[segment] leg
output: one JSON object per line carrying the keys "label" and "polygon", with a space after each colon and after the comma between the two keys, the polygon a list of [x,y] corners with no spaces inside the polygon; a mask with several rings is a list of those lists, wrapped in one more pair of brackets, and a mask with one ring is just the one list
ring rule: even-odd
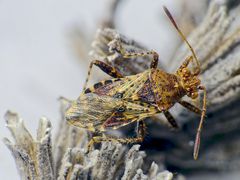
{"label": "leg", "polygon": [[159,57],[158,53],[152,50],[151,51],[137,52],[125,52],[125,51],[123,48],[117,51],[125,58],[129,58],[140,57],[151,55],[153,56],[153,59],[151,63],[150,68],[155,68],[153,69],[157,68],[158,65],[158,61]]}
{"label": "leg", "polygon": [[179,128],[177,123],[174,118],[169,111],[167,111],[163,112],[163,113],[168,121],[171,125],[173,128],[178,129]]}
{"label": "leg", "polygon": [[143,121],[139,121],[137,128],[137,137],[131,138],[121,138],[101,136],[96,136],[92,138],[88,144],[88,153],[90,149],[91,150],[94,144],[95,143],[99,143],[103,141],[108,141],[117,142],[125,144],[136,143],[142,142],[146,133],[146,126],[144,122]]}
{"label": "leg", "polygon": [[111,66],[103,62],[98,60],[93,60],[95,61],[92,61],[89,67],[87,78],[84,85],[83,91],[85,91],[87,86],[87,84],[89,80],[90,74],[91,76],[91,72],[93,65],[94,65],[98,67],[107,74],[113,77],[114,78],[121,78],[124,76],[119,72],[118,71],[118,70]]}
{"label": "leg", "polygon": [[202,109],[201,118],[198,128],[195,140],[194,148],[194,152],[193,154],[195,161],[198,157],[198,155],[200,144],[200,140],[201,132],[203,124],[204,118],[206,114],[206,88],[204,86],[200,86],[199,89],[202,90],[203,90],[203,105]]}
{"label": "leg", "polygon": [[137,136],[138,137],[142,140],[139,141],[142,142],[146,134],[146,125],[144,121],[145,120],[142,120],[137,122],[137,126],[136,130]]}
{"label": "leg", "polygon": [[197,107],[193,105],[188,102],[182,100],[182,101],[177,102],[189,110],[197,114],[202,114],[202,110],[201,110]]}
{"label": "leg", "polygon": [[177,72],[179,72],[183,73],[182,70],[188,66],[190,62],[194,61],[193,60],[193,56],[188,56],[184,61],[180,67],[178,68]]}

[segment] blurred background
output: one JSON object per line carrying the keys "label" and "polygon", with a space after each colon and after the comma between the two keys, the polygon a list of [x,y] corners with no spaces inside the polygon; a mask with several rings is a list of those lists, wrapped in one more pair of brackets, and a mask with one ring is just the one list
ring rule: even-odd
{"label": "blurred background", "polygon": [[[50,1],[44,0],[40,1],[20,0],[0,0],[0,82],[1,86],[0,101],[1,101],[0,108],[1,121],[0,126],[0,134],[1,138],[11,136],[5,125],[4,114],[8,109],[18,112],[23,119],[30,132],[35,135],[35,131],[37,127],[39,118],[44,115],[51,120],[53,127],[53,135],[58,124],[59,112],[59,106],[58,97],[63,96],[72,99],[77,98],[81,91],[86,77],[88,61],[79,58],[74,50],[71,35],[76,27],[86,34],[86,38],[90,40],[94,38],[94,34],[102,18],[107,15],[107,7],[109,0],[75,0],[71,1],[61,0],[54,0]],[[151,49],[155,49],[160,53],[161,59],[167,59],[171,52],[172,46],[176,46],[175,40],[177,36],[172,27],[167,20],[162,10],[162,5],[165,4],[176,17],[181,9],[177,1],[171,0],[160,1],[152,0],[133,0],[123,2],[119,10],[117,28],[120,32],[144,44]],[[15,167],[15,163],[8,149],[0,141],[0,179],[18,179],[17,171]]]}
{"label": "blurred background", "polygon": [[[0,0],[0,82],[1,86],[0,101],[1,101],[0,108],[1,121],[0,126],[0,138],[11,136],[5,125],[4,115],[7,110],[11,110],[17,112],[24,120],[25,125],[34,136],[35,136],[39,118],[44,116],[50,119],[53,128],[52,132],[54,136],[58,126],[58,121],[60,117],[58,97],[63,96],[70,99],[76,99],[81,92],[87,73],[90,57],[88,53],[91,49],[91,44],[98,28],[103,26],[111,16],[110,9],[111,0],[78,0],[68,1],[64,0],[40,1],[20,0]],[[161,61],[161,67],[168,69],[172,62],[171,60],[181,42],[180,38],[162,10],[162,5],[166,5],[184,32],[187,36],[202,19],[206,12],[208,0],[197,1],[183,0],[178,1],[170,0],[130,0],[132,1],[122,0],[116,11],[115,24],[117,31],[142,44],[148,49],[154,49],[159,53]],[[7,147],[1,142],[0,146],[0,179],[18,179],[19,176],[15,167],[15,163]],[[220,179],[239,179],[237,173],[226,174],[218,176],[216,172],[204,177],[200,176],[191,177],[191,169],[192,157],[187,157],[186,166],[180,163],[184,168],[190,170],[188,176],[191,179]],[[204,169],[200,162],[195,168],[195,174],[199,168]],[[184,11],[189,11],[188,16],[184,17]],[[157,126],[152,132],[160,132]],[[211,170],[212,163],[206,169]],[[206,155],[207,163],[211,161]],[[215,0],[215,2],[223,2],[223,0]],[[229,163],[222,162],[222,166]],[[196,127],[190,124],[189,128]],[[234,157],[227,157],[232,160]],[[96,79],[96,75],[91,78]],[[215,152],[214,147],[211,152]],[[177,170],[172,173],[177,173]]]}

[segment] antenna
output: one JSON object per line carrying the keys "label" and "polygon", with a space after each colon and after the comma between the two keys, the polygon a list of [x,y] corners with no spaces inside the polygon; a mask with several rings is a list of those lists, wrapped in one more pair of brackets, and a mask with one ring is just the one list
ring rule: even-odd
{"label": "antenna", "polygon": [[192,47],[189,42],[188,42],[186,38],[182,32],[178,27],[178,26],[175,21],[173,17],[169,11],[166,7],[167,6],[163,6],[163,8],[166,14],[174,26],[184,42],[186,43],[189,49],[192,53],[197,65],[197,68],[195,74],[199,74],[200,72],[200,65],[195,53]]}

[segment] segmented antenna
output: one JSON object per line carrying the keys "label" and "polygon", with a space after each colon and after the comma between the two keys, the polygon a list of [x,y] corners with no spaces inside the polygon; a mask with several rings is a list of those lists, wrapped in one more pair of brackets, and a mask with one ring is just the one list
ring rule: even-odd
{"label": "segmented antenna", "polygon": [[200,86],[199,89],[203,90],[204,95],[203,98],[203,104],[201,118],[198,128],[195,140],[194,148],[194,152],[193,154],[195,161],[198,157],[199,150],[200,146],[200,143],[201,133],[204,121],[204,118],[206,114],[207,96],[206,88],[204,86]]}
{"label": "segmented antenna", "polygon": [[189,42],[188,42],[186,38],[182,32],[178,27],[178,26],[175,21],[173,17],[169,11],[166,7],[167,6],[163,6],[163,8],[166,14],[174,26],[184,42],[186,43],[189,49],[192,53],[197,65],[197,68],[195,73],[196,75],[200,73],[200,65],[196,55],[192,47]]}

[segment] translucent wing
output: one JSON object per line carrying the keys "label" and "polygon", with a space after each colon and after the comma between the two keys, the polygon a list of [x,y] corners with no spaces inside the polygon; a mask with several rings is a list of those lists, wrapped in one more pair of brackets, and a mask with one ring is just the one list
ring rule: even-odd
{"label": "translucent wing", "polygon": [[71,124],[78,127],[85,128],[91,131],[99,130],[101,126],[107,118],[111,116],[114,111],[114,107],[116,107],[121,106],[122,102],[121,100],[107,96],[100,96],[96,94],[92,93],[87,93],[89,94],[82,94],[77,100],[73,102],[65,114],[66,120]]}
{"label": "translucent wing", "polygon": [[122,99],[128,99],[137,94],[138,91],[143,87],[144,83],[148,80],[150,71],[145,71],[145,72],[135,75],[124,77],[126,78],[117,79],[113,79],[99,82],[95,84],[91,87],[86,90],[85,93],[95,93],[99,95],[106,95],[114,97],[117,94],[122,94]]}
{"label": "translucent wing", "polygon": [[105,121],[102,127],[102,129],[107,129],[111,128],[113,129],[117,129],[121,127],[129,124],[135,121],[138,121],[147,117],[149,117],[159,113],[159,111],[157,107],[149,104],[136,101],[132,102],[126,101],[123,102],[125,103],[121,106],[121,110],[116,108],[114,113]]}
{"label": "translucent wing", "polygon": [[89,94],[84,94],[80,96],[77,100],[72,103],[71,107],[67,110],[66,114],[66,118],[68,122],[78,127],[85,128],[91,131],[104,131],[109,128],[114,129],[124,126],[130,123],[153,115],[159,112],[158,108],[145,103],[132,102],[126,101],[108,96],[100,96],[96,94],[92,93],[87,93]]}
{"label": "translucent wing", "polygon": [[145,72],[135,75],[126,77],[125,80],[125,82],[117,87],[113,88],[110,92],[112,93],[110,94],[123,93],[123,99],[128,99],[132,97],[133,95],[137,94],[138,91],[143,87],[144,83],[148,80],[150,71],[143,71]]}

